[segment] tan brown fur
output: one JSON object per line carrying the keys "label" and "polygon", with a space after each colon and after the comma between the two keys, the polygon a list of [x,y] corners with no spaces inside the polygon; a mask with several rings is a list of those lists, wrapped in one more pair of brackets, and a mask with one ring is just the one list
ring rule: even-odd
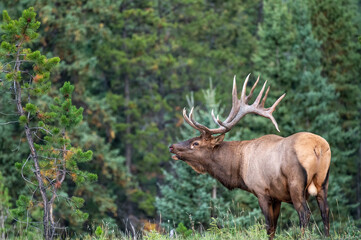
{"label": "tan brown fur", "polygon": [[[285,138],[275,135],[266,135],[256,139],[247,141],[238,141],[226,142],[222,141],[224,136],[212,137],[198,137],[170,146],[171,152],[175,154],[174,159],[182,159],[198,173],[208,173],[229,189],[240,188],[250,192],[257,196],[262,210],[265,215],[268,226],[267,231],[272,239],[273,238],[281,202],[292,203],[300,216],[301,226],[306,227],[310,214],[306,202],[307,197],[306,192],[313,182],[317,190],[311,188],[309,192],[317,196],[324,221],[326,236],[329,228],[328,219],[327,192],[328,180],[328,172],[330,164],[331,154],[330,148],[326,140],[312,133],[300,132]],[[269,208],[268,202],[274,204]]]}
{"label": "tan brown fur", "polygon": [[294,145],[297,157],[299,161],[306,171],[308,176],[307,181],[307,186],[311,185],[311,181],[313,181],[318,193],[322,185],[325,180],[330,164],[331,157],[331,153],[329,145],[327,141],[321,137],[317,135],[310,133],[302,133],[296,135],[296,139]]}
{"label": "tan brown fur", "polygon": [[251,89],[249,95],[245,93],[250,74],[248,75],[243,85],[240,99],[238,97],[235,76],[233,81],[232,98],[232,107],[227,118],[223,122],[211,112],[213,121],[217,124],[218,128],[211,129],[195,121],[193,117],[193,107],[187,116],[187,109],[183,109],[184,120],[192,127],[200,132],[201,136],[170,146],[170,152],[175,154],[174,159],[181,159],[191,166],[196,172],[209,174],[218,180],[229,189],[239,188],[253,193],[258,199],[260,207],[265,217],[267,233],[270,239],[274,237],[281,206],[281,202],[292,203],[298,213],[302,229],[306,228],[311,214],[306,201],[309,195],[315,195],[320,209],[326,236],[329,236],[329,212],[327,200],[328,182],[331,153],[328,143],[321,137],[311,133],[303,132],[295,134],[285,138],[275,135],[268,135],[249,141],[243,141],[223,142],[224,135],[234,127],[241,118],[250,113],[256,114],[270,119],[279,132],[278,124],[272,114],[285,95],[281,95],[271,107],[265,108],[265,102],[270,88],[268,88],[263,96],[267,80],[251,105],[249,102],[260,78],[255,83]]}

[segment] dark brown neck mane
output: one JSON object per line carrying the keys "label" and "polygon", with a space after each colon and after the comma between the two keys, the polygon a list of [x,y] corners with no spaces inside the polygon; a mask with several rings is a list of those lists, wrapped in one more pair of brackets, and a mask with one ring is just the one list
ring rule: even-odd
{"label": "dark brown neck mane", "polygon": [[212,176],[229,189],[240,188],[244,190],[249,191],[243,180],[242,172],[243,166],[242,158],[240,149],[242,146],[242,141],[233,141],[231,142],[224,142],[214,148],[211,158],[208,162],[208,164],[205,169]]}

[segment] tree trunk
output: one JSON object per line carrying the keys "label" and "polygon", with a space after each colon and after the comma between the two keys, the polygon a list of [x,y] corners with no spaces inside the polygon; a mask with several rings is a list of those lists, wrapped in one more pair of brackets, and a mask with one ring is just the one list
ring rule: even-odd
{"label": "tree trunk", "polygon": [[[31,153],[31,157],[33,161],[35,170],[34,173],[38,182],[39,190],[43,201],[44,211],[43,221],[44,229],[44,236],[45,240],[52,239],[52,234],[51,234],[53,226],[49,225],[49,212],[50,208],[46,194],[46,188],[44,185],[41,174],[38,157],[37,154],[34,144],[30,129],[27,123],[26,125],[25,123],[25,127],[24,127],[27,140]],[[18,98],[17,101],[17,106],[20,116],[25,116],[21,103],[20,98]],[[20,92],[21,90],[19,84],[20,83],[16,83],[17,87],[17,91]]]}
{"label": "tree trunk", "polygon": [[[126,113],[126,126],[127,124],[126,131],[126,140],[125,147],[126,163],[126,167],[127,167],[129,172],[131,173],[132,153],[132,144],[127,140],[131,133],[131,117],[129,113]],[[126,108],[128,108],[128,106],[130,99],[130,88],[129,79],[127,75],[125,78],[124,92],[125,96],[125,100]]]}
{"label": "tree trunk", "polygon": [[[44,231],[43,235],[46,240],[52,239],[54,237],[51,233],[53,230],[53,226],[49,224],[49,207],[48,200],[46,194],[46,188],[44,185],[40,169],[38,157],[34,144],[31,131],[27,122],[24,127],[25,133],[27,140],[31,153],[31,157],[33,161],[35,170],[34,173],[38,182],[39,190],[43,201],[44,211],[43,221]],[[23,109],[21,98],[22,96],[20,83],[18,81],[14,81],[14,85],[15,99],[18,112],[19,116],[24,116],[26,117],[25,113]],[[16,70],[20,72],[20,67],[21,63],[19,59],[20,54],[18,49],[16,63]]]}
{"label": "tree trunk", "polygon": [[216,184],[213,185],[212,194],[212,199],[216,199],[217,197],[217,188]]}

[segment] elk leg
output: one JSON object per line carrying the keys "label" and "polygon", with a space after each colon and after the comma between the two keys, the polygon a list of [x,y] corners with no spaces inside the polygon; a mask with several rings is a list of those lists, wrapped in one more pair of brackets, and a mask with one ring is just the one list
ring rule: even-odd
{"label": "elk leg", "polygon": [[[303,233],[309,222],[310,217],[311,213],[307,205],[306,199],[305,192],[302,190],[297,191],[297,187],[296,190],[291,191],[291,197],[294,207],[296,210],[299,216],[300,223],[300,227]],[[292,187],[289,188],[292,189]]]}
{"label": "elk leg", "polygon": [[306,171],[301,164],[299,164],[299,168],[294,169],[294,174],[290,176],[288,184],[289,186],[290,191],[290,195],[293,205],[299,216],[300,223],[300,227],[303,235],[305,229],[308,225],[311,213],[307,205],[306,197],[307,189],[306,191],[307,183],[307,173]]}
{"label": "elk leg", "polygon": [[278,218],[280,213],[281,206],[281,202],[277,200],[274,200],[273,205],[274,223],[274,229],[276,232]]}
{"label": "elk leg", "polygon": [[[277,219],[279,215],[279,208],[277,213],[277,209],[276,207],[276,212],[274,212],[274,202],[270,197],[264,196],[259,196],[258,198],[260,207],[261,207],[262,212],[265,217],[266,222],[266,226],[267,234],[269,235],[269,239],[271,240],[274,238],[276,227]],[[275,220],[275,216],[277,217]]]}
{"label": "elk leg", "polygon": [[324,230],[325,236],[329,237],[329,227],[330,229],[329,220],[329,209],[327,199],[327,194],[325,190],[323,188],[317,195],[316,197],[317,201],[321,214],[324,226]]}
{"label": "elk leg", "polygon": [[329,209],[327,199],[328,181],[328,173],[327,176],[324,182],[321,187],[321,188],[316,197],[317,201],[321,214],[324,226],[324,230],[325,236],[329,237],[329,227],[330,229],[329,220]]}

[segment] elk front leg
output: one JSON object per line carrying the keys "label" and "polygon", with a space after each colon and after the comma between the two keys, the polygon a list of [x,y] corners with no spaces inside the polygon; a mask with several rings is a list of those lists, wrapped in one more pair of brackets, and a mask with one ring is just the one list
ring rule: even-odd
{"label": "elk front leg", "polygon": [[274,231],[276,231],[278,218],[280,213],[281,205],[281,201],[275,200],[274,199],[272,206],[273,206],[274,222]]}
{"label": "elk front leg", "polygon": [[280,211],[281,202],[277,201],[279,200],[274,200],[267,196],[259,196],[258,199],[263,215],[264,214],[266,222],[266,226],[267,234],[269,235],[269,239],[271,240],[274,238],[276,229],[277,222]]}

